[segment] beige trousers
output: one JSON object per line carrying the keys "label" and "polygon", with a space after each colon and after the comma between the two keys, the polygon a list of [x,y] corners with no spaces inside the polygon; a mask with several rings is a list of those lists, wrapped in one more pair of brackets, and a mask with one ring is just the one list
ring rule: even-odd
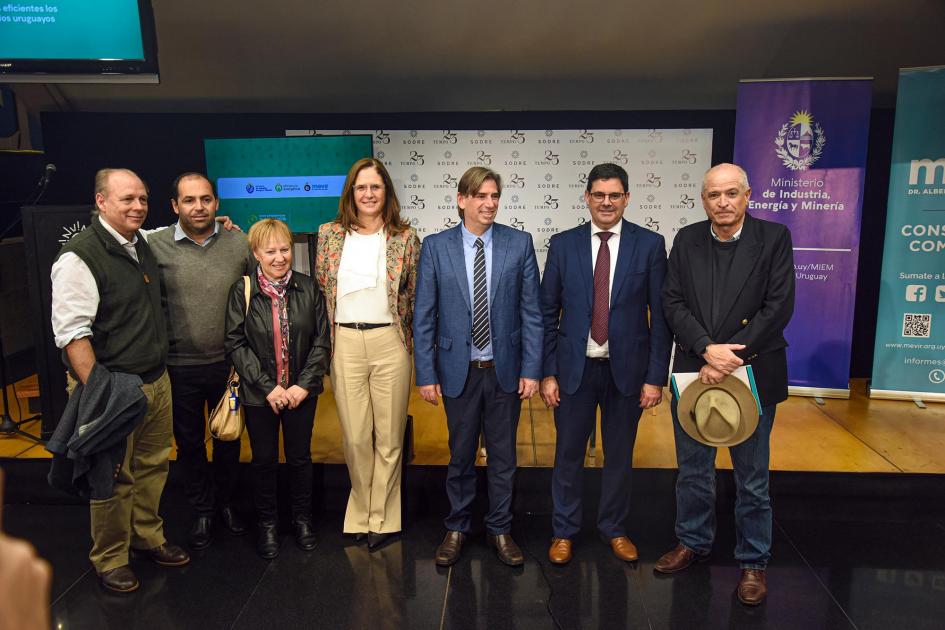
{"label": "beige trousers", "polygon": [[128,564],[129,547],[150,549],[164,544],[163,521],[158,510],[168,472],[168,460],[172,444],[172,411],[170,382],[166,371],[159,379],[142,387],[147,399],[148,410],[141,424],[128,438],[123,466],[115,483],[115,493],[110,499],[90,501],[91,527],[93,546],[89,557],[97,572],[101,573]]}
{"label": "beige trousers", "polygon": [[384,533],[401,531],[401,466],[407,407],[411,380],[410,358],[401,341],[394,325],[363,331],[336,326],[331,379],[343,437],[345,457],[352,487],[347,506],[343,529],[344,533]]}

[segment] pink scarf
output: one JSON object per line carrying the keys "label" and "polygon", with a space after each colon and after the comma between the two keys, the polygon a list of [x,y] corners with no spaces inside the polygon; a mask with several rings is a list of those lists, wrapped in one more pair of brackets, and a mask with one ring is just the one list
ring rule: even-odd
{"label": "pink scarf", "polygon": [[284,388],[288,387],[288,376],[289,353],[288,349],[289,333],[289,328],[287,310],[287,286],[292,274],[291,268],[281,281],[271,281],[263,274],[260,267],[257,267],[257,278],[261,291],[270,297],[272,310],[274,354],[276,358],[278,384]]}

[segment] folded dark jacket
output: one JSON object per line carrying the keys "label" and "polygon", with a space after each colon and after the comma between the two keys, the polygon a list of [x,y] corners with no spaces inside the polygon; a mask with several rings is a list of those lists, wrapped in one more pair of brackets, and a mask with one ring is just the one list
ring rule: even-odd
{"label": "folded dark jacket", "polygon": [[78,384],[70,396],[62,417],[45,448],[54,455],[48,479],[51,486],[82,497],[97,500],[109,499],[114,493],[114,484],[125,456],[127,438],[138,426],[147,412],[147,400],[141,388],[143,382],[137,375],[111,372],[96,362],[85,385]]}

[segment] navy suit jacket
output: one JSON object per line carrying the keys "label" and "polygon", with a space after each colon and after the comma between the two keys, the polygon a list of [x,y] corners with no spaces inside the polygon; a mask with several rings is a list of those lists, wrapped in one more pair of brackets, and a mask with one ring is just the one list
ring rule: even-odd
{"label": "navy suit jacket", "polygon": [[[662,236],[623,219],[616,265],[611,291],[608,330],[608,342],[611,370],[618,389],[625,396],[639,395],[643,383],[663,386],[667,381],[672,337],[665,321],[661,300],[661,291],[667,268],[664,240]],[[591,222],[555,235],[551,239],[541,287],[541,303],[544,331],[544,376],[556,376],[562,392],[569,395],[576,392],[582,380],[593,309],[593,265],[591,243]]]}
{"label": "navy suit jacket", "polygon": [[[460,225],[425,238],[422,243],[413,322],[416,378],[416,385],[440,384],[443,396],[458,397],[464,389],[469,369],[472,331],[471,306]],[[532,239],[529,234],[500,224],[492,224],[492,266],[489,289],[490,303],[490,329],[497,379],[501,388],[508,393],[518,392],[519,377],[539,380],[541,376],[542,323],[538,302],[539,276]]]}

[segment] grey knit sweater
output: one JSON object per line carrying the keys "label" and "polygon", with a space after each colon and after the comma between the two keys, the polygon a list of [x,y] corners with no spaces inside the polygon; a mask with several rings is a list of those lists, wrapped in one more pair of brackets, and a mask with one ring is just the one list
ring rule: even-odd
{"label": "grey knit sweater", "polygon": [[244,233],[221,230],[206,245],[200,246],[188,239],[174,241],[175,229],[171,227],[148,235],[148,242],[158,262],[166,296],[165,301],[169,346],[168,365],[199,365],[219,362],[225,359],[223,343],[225,312],[229,288],[240,277],[255,270],[256,264]]}

